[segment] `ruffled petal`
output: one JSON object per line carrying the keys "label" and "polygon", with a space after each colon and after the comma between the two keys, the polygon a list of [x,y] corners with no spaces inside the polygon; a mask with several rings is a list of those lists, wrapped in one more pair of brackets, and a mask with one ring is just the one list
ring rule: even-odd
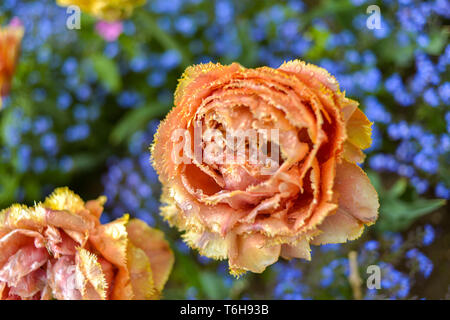
{"label": "ruffled petal", "polygon": [[222,260],[227,258],[230,245],[230,236],[224,237],[216,233],[206,231],[200,232],[196,232],[191,230],[182,235],[183,239],[191,248],[199,250],[200,254],[210,258],[218,260]]}
{"label": "ruffled petal", "polygon": [[81,292],[83,299],[92,300],[99,300],[97,299],[105,300],[107,292],[108,285],[105,278],[101,264],[99,262],[98,257],[94,254],[85,249],[81,248],[78,251],[76,258],[76,266],[80,276],[84,279],[84,284],[82,288]]}

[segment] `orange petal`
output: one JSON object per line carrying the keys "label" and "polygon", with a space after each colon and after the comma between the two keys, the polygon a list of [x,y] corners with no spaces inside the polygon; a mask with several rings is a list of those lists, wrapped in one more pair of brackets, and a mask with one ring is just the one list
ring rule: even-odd
{"label": "orange petal", "polygon": [[144,222],[138,219],[132,219],[127,226],[127,230],[129,239],[134,246],[143,250],[149,259],[151,266],[155,287],[160,291],[162,290],[170,274],[174,261],[174,256],[172,251],[169,246],[168,242],[164,238],[164,233],[150,227]]}
{"label": "orange petal", "polygon": [[100,219],[102,213],[104,208],[103,207],[107,200],[108,199],[104,196],[102,196],[97,199],[98,200],[93,200],[87,201],[85,207],[89,210],[92,215],[98,219]]}
{"label": "orange petal", "polygon": [[358,148],[363,149],[369,148],[372,142],[371,135],[371,130],[372,132],[371,126],[372,124],[365,115],[360,109],[355,109],[355,110],[349,119],[346,125],[347,134],[348,138],[348,141]]}
{"label": "orange petal", "polygon": [[280,255],[281,245],[277,245],[267,246],[267,237],[257,233],[255,234],[237,236],[235,246],[230,253],[229,260],[230,268],[230,272],[235,275],[238,275],[246,271],[252,271],[250,272],[260,273],[264,271],[266,267],[276,262]]}
{"label": "orange petal", "polygon": [[24,34],[24,27],[15,25],[13,26],[11,25],[6,27],[0,27],[0,110],[2,106],[2,101],[1,97],[7,95],[10,89],[11,83],[16,65],[20,52],[20,48],[22,39]]}
{"label": "orange petal", "polygon": [[100,226],[96,228],[94,232],[90,236],[90,241],[101,254],[104,257],[118,267],[126,267],[126,252],[128,240],[128,236],[126,226],[129,220],[129,215],[126,214],[121,218]]}
{"label": "orange petal", "polygon": [[361,163],[364,161],[365,157],[364,153],[362,152],[360,148],[357,147],[353,144],[348,141],[347,140],[344,144],[344,151],[343,155],[344,159],[350,162],[357,163]]}
{"label": "orange petal", "polygon": [[149,258],[143,250],[134,246],[131,242],[130,244],[129,242],[127,250],[127,260],[128,268],[130,276],[130,281],[133,291],[133,300],[146,300],[150,299],[156,295],[156,289],[154,285],[152,271]]}
{"label": "orange petal", "polygon": [[309,260],[307,261],[311,260],[311,250],[309,245],[309,241],[305,238],[302,239],[296,243],[290,244],[283,244],[281,247],[281,256],[286,259],[299,258]]}
{"label": "orange petal", "polygon": [[322,68],[312,64],[308,64],[305,62],[297,59],[292,61],[284,62],[278,69],[295,73],[302,76],[302,80],[309,80],[308,85],[317,80],[318,80],[325,86],[335,92],[339,91],[339,85],[336,79],[326,70]]}
{"label": "orange petal", "polygon": [[228,73],[232,73],[242,68],[239,64],[235,63],[228,66],[224,66],[218,63],[216,64],[210,62],[206,64],[200,64],[188,67],[183,74],[176,89],[174,101],[175,105],[180,105],[184,98],[189,97],[196,89],[201,88],[207,84],[212,82],[217,79],[224,77],[224,75]]}
{"label": "orange petal", "polygon": [[344,160],[336,167],[335,192],[337,192],[339,197],[339,207],[347,212],[360,221],[367,224],[372,224],[377,220],[379,204],[377,193],[364,171],[357,165]]}
{"label": "orange petal", "polygon": [[364,225],[370,225],[374,223],[377,218],[379,205],[378,196],[370,181],[362,169],[355,164],[344,160],[337,167],[336,174],[335,187],[334,191],[338,194],[338,208],[335,214],[329,216],[317,227],[323,232],[311,242],[314,244],[335,243],[345,242],[348,240],[353,240],[359,237],[364,229]]}
{"label": "orange petal", "polygon": [[362,233],[364,228],[364,224],[346,212],[342,209],[338,208],[336,212],[328,217],[320,224],[318,228],[323,232],[311,241],[311,244],[318,245],[326,244],[331,243],[343,243],[349,240],[353,240],[358,238]]}
{"label": "orange petal", "polygon": [[118,271],[114,281],[114,287],[111,293],[112,299],[119,300],[129,300],[133,299],[133,291],[130,282],[130,275],[127,266],[127,258],[128,236],[126,225],[129,220],[129,215],[124,215],[123,217],[104,225],[98,226],[90,236],[90,241],[101,254],[104,257],[118,268]]}

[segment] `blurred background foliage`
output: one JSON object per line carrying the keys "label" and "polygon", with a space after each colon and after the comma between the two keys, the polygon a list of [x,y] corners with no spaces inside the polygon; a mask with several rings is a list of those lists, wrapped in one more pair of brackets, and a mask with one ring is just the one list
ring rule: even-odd
{"label": "blurred background foliage", "polygon": [[[348,279],[348,251],[358,251],[359,273],[365,284],[367,266],[377,264],[382,269],[382,290],[369,290],[363,285],[365,299],[392,298],[423,298],[450,299],[450,213],[444,199],[450,199],[450,88],[449,77],[450,47],[448,43],[450,4],[447,0],[422,1],[400,0],[367,1],[363,0],[288,0],[280,1],[258,0],[148,0],[146,5],[136,10],[131,18],[121,23],[122,31],[117,40],[107,41],[96,28],[97,20],[83,13],[80,30],[68,30],[66,26],[67,12],[50,0],[34,1],[3,0],[0,6],[0,24],[5,25],[13,17],[18,16],[25,25],[26,32],[11,94],[0,113],[0,206],[5,207],[14,202],[32,203],[45,197],[54,187],[67,185],[86,199],[94,198],[103,193],[109,198],[103,220],[107,221],[128,212],[165,231],[176,253],[176,265],[165,291],[165,298],[251,299],[256,298],[292,299],[351,299],[353,295]],[[373,142],[364,165],[380,195],[381,213],[378,223],[367,230],[362,238],[351,243],[313,248],[311,262],[300,261],[280,262],[261,275],[248,274],[238,279],[229,276],[226,262],[216,262],[200,256],[182,243],[178,232],[169,228],[158,214],[160,187],[156,174],[150,165],[148,148],[159,121],[172,108],[174,88],[184,68],[191,64],[211,61],[226,64],[236,60],[246,67],[268,66],[277,67],[284,61],[297,58],[320,65],[336,76],[347,95],[357,100],[374,125]],[[370,30],[366,27],[367,7],[375,3],[381,8],[381,29]]]}

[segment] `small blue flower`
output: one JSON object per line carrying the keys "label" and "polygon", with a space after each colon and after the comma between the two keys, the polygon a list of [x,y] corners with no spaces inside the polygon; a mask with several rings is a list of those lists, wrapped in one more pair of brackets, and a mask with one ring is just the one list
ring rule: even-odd
{"label": "small blue flower", "polygon": [[439,99],[438,95],[435,89],[433,88],[429,88],[424,92],[423,97],[426,103],[427,103],[431,106],[434,107],[438,106],[440,102]]}
{"label": "small blue flower", "polygon": [[438,91],[439,96],[446,105],[449,105],[450,103],[450,82],[446,82],[439,86]]}
{"label": "small blue flower", "polygon": [[59,95],[57,99],[57,107],[63,110],[67,109],[72,103],[72,98],[70,94],[66,92],[64,92]]}
{"label": "small blue flower", "polygon": [[158,87],[162,86],[165,82],[166,80],[167,74],[165,71],[161,70],[156,70],[154,71],[148,75],[147,79],[147,83],[151,86],[154,87]]}
{"label": "small blue flower", "polygon": [[86,139],[90,134],[90,128],[88,124],[77,124],[66,129],[65,134],[66,141],[71,142],[80,141]]}
{"label": "small blue flower", "polygon": [[137,107],[137,106],[141,101],[141,97],[139,93],[135,91],[124,91],[119,95],[118,100],[118,105],[124,108],[130,108]]}
{"label": "small blue flower", "polygon": [[169,70],[170,70],[178,66],[181,62],[181,56],[179,52],[174,50],[169,50],[164,53],[161,56],[159,61],[162,68]]}
{"label": "small blue flower", "polygon": [[183,34],[188,36],[192,36],[196,31],[196,26],[195,22],[191,17],[187,16],[180,16],[175,22],[175,29],[179,32]]}
{"label": "small blue flower", "polygon": [[424,228],[423,243],[426,246],[430,245],[434,240],[435,238],[435,231],[433,227],[431,225],[427,224]]}
{"label": "small blue flower", "polygon": [[33,132],[36,134],[41,134],[47,131],[53,126],[53,122],[51,118],[46,116],[40,116],[42,117],[38,117],[37,120],[35,120],[33,128]]}
{"label": "small blue flower", "polygon": [[72,158],[68,156],[63,156],[59,162],[59,166],[63,172],[67,172],[71,171],[74,165]]}
{"label": "small blue flower", "polygon": [[76,72],[78,67],[78,63],[75,57],[69,57],[64,63],[62,67],[62,72],[67,76],[73,76]]}
{"label": "small blue flower", "polygon": [[37,157],[33,162],[33,168],[34,172],[38,173],[42,173],[43,171],[47,169],[47,161],[42,157]]}
{"label": "small blue flower", "polygon": [[428,278],[433,270],[433,264],[431,260],[421,252],[417,249],[415,248],[410,250],[406,253],[406,257],[411,260],[413,260],[417,262],[419,267],[419,271],[423,274],[425,278]]}
{"label": "small blue flower", "polygon": [[437,184],[435,188],[435,193],[437,197],[446,199],[450,199],[450,188],[448,188],[444,185],[445,184],[441,182]]}
{"label": "small blue flower", "polygon": [[40,143],[42,147],[47,153],[51,155],[55,155],[58,151],[58,143],[56,135],[53,133],[47,133],[41,137],[40,142]]}
{"label": "small blue flower", "polygon": [[364,245],[364,250],[370,251],[374,251],[378,249],[380,245],[378,241],[374,240],[369,240],[371,241],[367,241]]}

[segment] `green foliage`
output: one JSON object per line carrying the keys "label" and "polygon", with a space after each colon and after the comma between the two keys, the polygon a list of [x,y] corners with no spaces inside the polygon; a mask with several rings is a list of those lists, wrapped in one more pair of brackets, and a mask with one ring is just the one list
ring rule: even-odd
{"label": "green foliage", "polygon": [[407,179],[400,178],[389,188],[385,188],[378,174],[372,171],[368,174],[379,195],[380,205],[379,218],[375,226],[377,230],[381,232],[386,231],[403,231],[407,229],[418,219],[423,216],[436,210],[445,205],[446,201],[441,199],[427,199],[419,197],[413,189],[408,187]]}
{"label": "green foliage", "polygon": [[91,59],[94,68],[98,76],[101,83],[109,90],[113,92],[118,92],[122,85],[121,78],[118,69],[117,64],[112,60],[104,56],[99,54],[95,54]]}
{"label": "green foliage", "polygon": [[152,119],[162,117],[167,111],[167,106],[162,105],[155,102],[154,104],[141,108],[134,109],[125,114],[115,126],[110,135],[110,139],[113,144],[119,144],[125,141],[130,138],[133,133],[144,128]]}

